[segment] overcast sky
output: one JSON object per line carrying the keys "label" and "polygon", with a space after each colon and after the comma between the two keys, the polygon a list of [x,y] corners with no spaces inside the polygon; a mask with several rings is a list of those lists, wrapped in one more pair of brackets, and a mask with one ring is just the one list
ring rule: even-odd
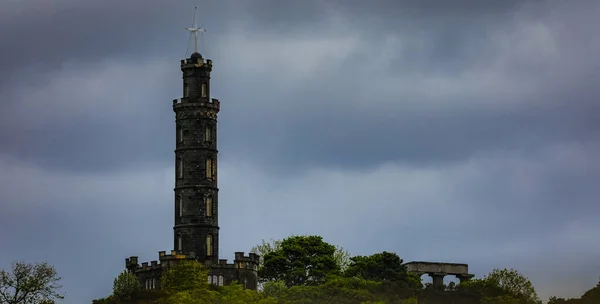
{"label": "overcast sky", "polygon": [[193,8],[197,4],[200,24],[208,29],[200,47],[203,55],[214,61],[211,96],[221,101],[219,124],[221,258],[233,259],[233,251],[248,251],[262,239],[281,238],[294,234],[318,234],[330,243],[343,246],[353,255],[368,255],[386,250],[396,252],[406,261],[418,260],[468,263],[470,271],[480,277],[497,267],[516,268],[530,278],[544,301],[550,296],[574,297],[596,285],[600,272],[600,186],[600,69],[599,2],[595,0],[552,1],[444,0],[314,0],[292,1],[268,0],[156,1],[3,0],[0,7],[0,267],[5,268],[14,260],[45,260],[57,267],[69,304],[87,303],[111,293],[113,279],[124,267],[124,258],[137,254],[142,261],[158,260],[158,251],[172,249],[175,126],[171,100],[182,97],[180,60],[186,56]]}

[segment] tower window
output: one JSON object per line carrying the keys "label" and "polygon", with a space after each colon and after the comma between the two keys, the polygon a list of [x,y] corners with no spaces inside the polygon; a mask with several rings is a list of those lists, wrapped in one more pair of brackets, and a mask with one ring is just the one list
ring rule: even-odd
{"label": "tower window", "polygon": [[205,199],[205,216],[209,217],[213,215],[212,206],[212,196],[206,196]]}
{"label": "tower window", "polygon": [[180,251],[184,250],[182,248],[182,236],[180,233],[178,236],[178,240],[177,249]]}
{"label": "tower window", "polygon": [[183,161],[180,157],[178,161],[177,175],[179,179],[182,179],[183,177]]}
{"label": "tower window", "polygon": [[211,158],[207,158],[206,161],[206,178],[208,179],[212,179],[213,177],[213,163]]}
{"label": "tower window", "polygon": [[179,212],[179,216],[182,217],[183,213],[183,199],[181,195],[179,195],[178,198]]}
{"label": "tower window", "polygon": [[205,142],[211,142],[212,140],[212,128],[210,126],[206,126],[205,131]]}
{"label": "tower window", "polygon": [[204,84],[201,84],[201,96],[202,98],[206,98],[207,96],[207,88],[206,84],[202,83]]}
{"label": "tower window", "polygon": [[182,143],[183,141],[183,128],[180,126],[178,126],[177,129],[177,141],[178,143]]}
{"label": "tower window", "polygon": [[189,95],[189,86],[188,84],[184,82],[184,97],[188,97]]}
{"label": "tower window", "polygon": [[206,240],[206,256],[212,256],[213,254],[213,244],[212,235],[207,235]]}

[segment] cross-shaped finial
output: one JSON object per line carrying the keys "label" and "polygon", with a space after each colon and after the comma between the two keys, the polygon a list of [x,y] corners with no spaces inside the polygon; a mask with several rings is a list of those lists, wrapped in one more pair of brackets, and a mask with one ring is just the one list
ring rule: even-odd
{"label": "cross-shaped finial", "polygon": [[186,28],[186,30],[190,31],[194,36],[195,46],[195,51],[197,54],[198,50],[198,33],[201,33],[206,32],[206,29],[200,27],[196,25],[195,20],[195,15],[197,7],[195,7],[194,16],[193,27]]}

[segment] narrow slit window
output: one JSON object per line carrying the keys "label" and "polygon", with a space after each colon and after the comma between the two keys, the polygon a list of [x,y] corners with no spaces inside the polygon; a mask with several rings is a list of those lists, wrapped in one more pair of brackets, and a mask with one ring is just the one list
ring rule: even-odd
{"label": "narrow slit window", "polygon": [[178,143],[182,143],[183,141],[183,128],[180,126],[178,126],[177,129],[177,141]]}
{"label": "narrow slit window", "polygon": [[201,96],[202,98],[206,98],[207,96],[207,88],[206,84],[203,83],[201,86]]}
{"label": "narrow slit window", "polygon": [[180,158],[178,161],[178,171],[177,169],[178,173],[176,174],[178,174],[178,178],[181,179],[183,178],[183,160]]}
{"label": "narrow slit window", "polygon": [[212,128],[210,126],[206,126],[205,131],[205,141],[207,142],[211,142],[212,140]]}
{"label": "narrow slit window", "polygon": [[205,214],[206,212],[205,216],[209,217],[213,215],[212,206],[212,196],[206,196],[205,199]]}
{"label": "narrow slit window", "polygon": [[208,256],[212,256],[213,252],[213,246],[212,235],[207,235],[206,240],[206,255]]}
{"label": "narrow slit window", "polygon": [[189,95],[189,86],[188,84],[184,82],[184,97],[188,97]]}
{"label": "narrow slit window", "polygon": [[211,179],[212,179],[213,175],[213,163],[211,158],[207,158],[206,161],[206,178]]}
{"label": "narrow slit window", "polygon": [[183,213],[183,199],[181,195],[178,196],[179,212],[179,216],[182,217]]}
{"label": "narrow slit window", "polygon": [[182,236],[180,235],[178,235],[178,244],[177,246],[179,251],[180,251],[184,250],[182,248]]}

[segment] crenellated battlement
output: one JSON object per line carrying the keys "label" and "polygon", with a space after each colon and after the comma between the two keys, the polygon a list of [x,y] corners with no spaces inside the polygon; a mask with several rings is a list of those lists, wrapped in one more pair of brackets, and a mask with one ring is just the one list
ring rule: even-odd
{"label": "crenellated battlement", "polygon": [[[167,267],[181,260],[196,260],[196,254],[192,252],[186,255],[181,254],[174,250],[172,250],[168,253],[165,251],[159,251],[159,261],[144,262],[140,264],[136,255],[125,259],[127,269],[133,272],[148,271],[160,269],[166,266]],[[206,265],[211,268],[228,269],[238,269],[257,270],[259,259],[259,255],[250,252],[247,256],[242,252],[235,252],[235,257],[234,262],[230,264],[227,259],[219,259],[217,264],[212,263],[209,261],[205,261]]]}
{"label": "crenellated battlement", "polygon": [[256,269],[259,263],[259,255],[254,253],[249,253],[247,257],[246,255],[245,257],[244,252],[235,252],[235,257],[234,264],[236,265],[236,269],[237,268]]}
{"label": "crenellated battlement", "polygon": [[193,57],[181,60],[180,59],[181,69],[195,68],[204,67],[210,69],[208,70],[212,69],[212,60],[208,59],[205,60],[203,57],[199,56],[191,56]]}

